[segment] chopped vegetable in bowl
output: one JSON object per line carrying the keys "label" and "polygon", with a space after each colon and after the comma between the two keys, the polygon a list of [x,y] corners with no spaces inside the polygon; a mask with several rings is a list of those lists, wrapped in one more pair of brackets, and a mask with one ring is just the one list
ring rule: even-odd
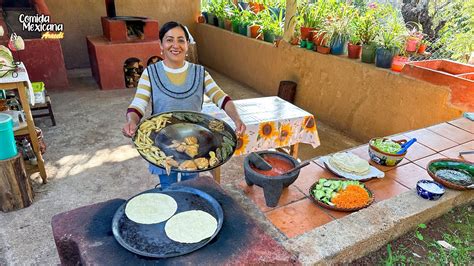
{"label": "chopped vegetable in bowl", "polygon": [[374,146],[378,149],[383,152],[394,154],[395,154],[402,149],[400,148],[402,148],[400,144],[388,139],[373,139],[370,144]]}
{"label": "chopped vegetable in bowl", "polygon": [[327,205],[336,207],[342,209],[346,209],[361,208],[367,205],[371,201],[371,196],[365,188],[363,183],[358,181],[340,180],[334,180],[321,178],[313,187],[311,191],[312,196],[317,200]]}

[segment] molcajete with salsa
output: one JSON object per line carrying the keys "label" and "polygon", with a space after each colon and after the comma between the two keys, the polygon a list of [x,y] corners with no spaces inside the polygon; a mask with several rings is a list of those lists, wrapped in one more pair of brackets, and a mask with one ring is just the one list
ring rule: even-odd
{"label": "molcajete with salsa", "polygon": [[272,166],[272,170],[261,170],[251,163],[247,155],[244,161],[244,168],[245,180],[248,186],[256,185],[263,188],[264,195],[267,207],[273,207],[277,206],[279,198],[280,198],[283,188],[287,187],[295,181],[300,173],[299,169],[283,175],[286,172],[299,165],[299,162],[291,156],[285,153],[273,151],[259,151],[258,154]]}

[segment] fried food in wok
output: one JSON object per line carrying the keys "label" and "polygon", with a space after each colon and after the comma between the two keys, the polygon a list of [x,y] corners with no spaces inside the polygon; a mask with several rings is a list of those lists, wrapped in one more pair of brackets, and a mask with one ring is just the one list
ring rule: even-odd
{"label": "fried food in wok", "polygon": [[198,141],[196,137],[192,136],[188,137],[187,136],[184,140],[184,142],[188,145],[198,144]]}
{"label": "fried food in wok", "polygon": [[199,146],[198,144],[195,144],[191,145],[187,145],[185,151],[186,154],[192,158],[193,158],[198,154],[198,150]]}
{"label": "fried food in wok", "polygon": [[200,158],[194,159],[195,164],[197,165],[198,169],[200,169],[200,170],[208,168],[209,164],[209,160],[207,158],[201,157]]}
{"label": "fried food in wok", "polygon": [[209,153],[210,157],[209,162],[209,166],[212,167],[217,164],[219,163],[219,161],[214,151],[210,151]]}
{"label": "fried food in wok", "polygon": [[181,142],[176,140],[172,140],[172,144],[168,147],[176,149],[179,152],[183,152],[185,153],[192,158],[193,158],[198,154],[199,146],[197,138],[193,136],[189,136],[191,137],[186,137],[183,142]]}
{"label": "fried food in wok", "polygon": [[194,162],[193,160],[187,160],[183,162],[179,165],[178,169],[183,170],[197,170],[197,166]]}

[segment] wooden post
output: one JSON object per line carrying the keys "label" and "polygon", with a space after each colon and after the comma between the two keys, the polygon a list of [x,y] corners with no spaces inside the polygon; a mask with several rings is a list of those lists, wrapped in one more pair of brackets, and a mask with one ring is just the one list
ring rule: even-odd
{"label": "wooden post", "polygon": [[31,205],[33,201],[34,195],[32,188],[31,181],[26,174],[24,163],[19,153],[15,157],[4,160],[0,160],[0,211],[7,212],[27,207]]}
{"label": "wooden post", "polygon": [[297,1],[295,0],[287,0],[286,3],[286,9],[285,20],[284,29],[283,40],[289,43],[292,39],[297,21],[296,22],[297,16],[296,18],[297,6]]}

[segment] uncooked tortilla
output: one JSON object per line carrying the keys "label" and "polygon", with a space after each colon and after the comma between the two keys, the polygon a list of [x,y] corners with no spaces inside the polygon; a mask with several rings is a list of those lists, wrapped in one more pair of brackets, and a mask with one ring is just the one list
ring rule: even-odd
{"label": "uncooked tortilla", "polygon": [[133,198],[128,202],[125,208],[125,213],[128,218],[133,221],[137,223],[144,224],[152,224],[159,223],[165,221],[171,217],[176,212],[177,208],[177,203],[172,197],[165,194],[159,193],[144,193]]}
{"label": "uncooked tortilla", "polygon": [[197,243],[203,240],[212,236],[217,229],[217,220],[213,216],[206,212],[198,210],[192,210],[190,211],[182,212],[175,215],[168,220],[165,225],[165,230],[166,234],[171,240],[182,243]]}
{"label": "uncooked tortilla", "polygon": [[369,163],[356,155],[350,153],[344,152],[340,152],[342,153],[337,153],[329,157],[329,161],[331,165],[342,171],[350,173],[354,173],[360,175],[365,175],[369,173],[370,169]]}

